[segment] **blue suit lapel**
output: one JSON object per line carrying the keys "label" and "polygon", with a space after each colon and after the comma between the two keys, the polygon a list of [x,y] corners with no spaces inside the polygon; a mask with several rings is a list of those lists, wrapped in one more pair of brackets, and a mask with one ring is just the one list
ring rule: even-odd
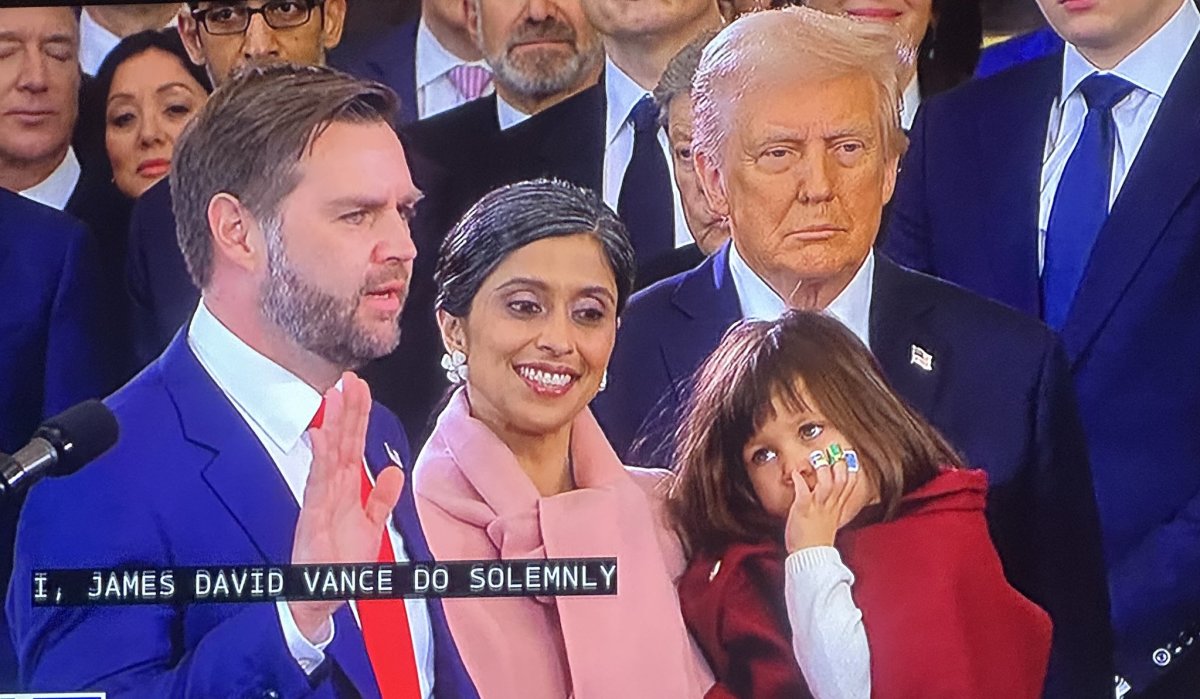
{"label": "blue suit lapel", "polygon": [[[212,459],[202,470],[202,477],[244,531],[266,562],[283,563],[290,561],[294,532],[299,509],[284,479],[251,429],[205,371],[187,345],[185,327],[179,331],[161,359],[166,388],[176,406],[185,437],[191,442],[212,452]],[[248,561],[229,561],[233,563],[252,563]]]}
{"label": "blue suit lapel", "polygon": [[1002,302],[1035,316],[1040,316],[1041,304],[1040,279],[1037,252],[1041,167],[1043,162],[1050,110],[1060,88],[1062,58],[1060,52],[1030,65],[1029,88],[1025,93],[1006,100],[995,102],[995,109],[986,113],[974,127],[977,131],[976,140],[990,148],[981,159],[993,176],[986,176],[984,216],[979,222],[983,235],[978,236],[978,243],[987,248],[980,258],[1011,261],[1011,264],[990,267],[983,271],[994,277],[986,287],[995,290],[992,295]]}
{"label": "blue suit lapel", "polygon": [[729,269],[729,246],[728,242],[696,268],[686,273],[672,297],[671,303],[684,317],[671,320],[671,327],[665,327],[660,344],[672,386],[681,402],[693,373],[702,361],[716,348],[725,332],[741,318],[741,309]]}
{"label": "blue suit lapel", "polygon": [[1062,333],[1064,344],[1073,364],[1083,355],[1168,227],[1172,217],[1200,182],[1200,105],[1200,42],[1195,42],[1169,89],[1105,225],[1101,230]]}
{"label": "blue suit lapel", "polygon": [[[213,458],[202,470],[203,479],[240,525],[267,563],[285,563],[290,561],[299,508],[286,483],[256,436],[205,371],[186,344],[186,327],[181,329],[164,354],[163,369],[167,389],[179,412],[184,434],[188,440],[212,452]],[[335,616],[336,632],[330,650],[342,671],[363,697],[378,697],[379,692],[360,631],[346,605]],[[244,565],[250,561],[229,561]]]}

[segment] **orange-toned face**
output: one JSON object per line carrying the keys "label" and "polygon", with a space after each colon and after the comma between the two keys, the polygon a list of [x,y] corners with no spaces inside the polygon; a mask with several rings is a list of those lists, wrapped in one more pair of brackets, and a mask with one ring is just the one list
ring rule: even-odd
{"label": "orange-toned face", "polygon": [[875,90],[867,75],[844,76],[822,81],[798,80],[782,76],[747,89],[731,109],[732,127],[724,143],[720,168],[702,157],[697,159],[705,193],[714,211],[728,216],[735,246],[752,269],[774,286],[777,293],[786,298],[792,286],[807,279],[840,280],[843,286],[853,277],[874,243],[884,206],[894,190],[898,157],[887,154]]}

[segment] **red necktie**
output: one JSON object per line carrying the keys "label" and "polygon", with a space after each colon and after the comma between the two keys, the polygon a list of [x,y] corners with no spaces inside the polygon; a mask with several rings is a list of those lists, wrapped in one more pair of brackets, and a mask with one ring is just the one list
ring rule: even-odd
{"label": "red necktie", "polygon": [[[357,611],[364,641],[383,699],[419,699],[421,694],[413,644],[404,599],[388,600],[358,600]],[[377,562],[396,563],[396,558],[386,526],[381,536]],[[360,490],[361,500],[364,506],[373,487],[368,475],[364,463]],[[309,427],[317,428],[322,425],[325,405],[323,400]]]}

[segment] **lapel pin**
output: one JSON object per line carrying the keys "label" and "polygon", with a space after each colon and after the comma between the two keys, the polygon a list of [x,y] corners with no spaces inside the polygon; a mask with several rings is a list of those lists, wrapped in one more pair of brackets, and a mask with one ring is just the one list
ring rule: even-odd
{"label": "lapel pin", "polygon": [[384,444],[385,451],[388,457],[392,462],[394,464],[404,470],[404,465],[398,453],[389,443],[385,441]]}
{"label": "lapel pin", "polygon": [[915,365],[927,372],[932,372],[934,356],[920,346],[914,344],[911,347],[910,364]]}

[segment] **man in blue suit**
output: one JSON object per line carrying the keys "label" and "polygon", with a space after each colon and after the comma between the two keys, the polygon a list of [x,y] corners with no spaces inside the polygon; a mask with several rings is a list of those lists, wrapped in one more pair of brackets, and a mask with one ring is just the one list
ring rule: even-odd
{"label": "man in blue suit", "polygon": [[707,46],[694,82],[695,124],[693,143],[697,172],[712,210],[728,216],[733,240],[696,269],[666,280],[634,296],[622,320],[605,390],[594,402],[596,414],[616,448],[632,464],[666,465],[664,452],[639,447],[668,444],[679,408],[687,399],[693,372],[732,324],[745,317],[777,318],[789,308],[821,309],[842,321],[873,351],[892,386],[963,452],[966,462],[989,472],[987,519],[1009,582],[1050,614],[1055,626],[1046,696],[1067,699],[1112,695],[1111,647],[1097,517],[1086,456],[1062,349],[1044,325],[957,287],[908,270],[871,251],[884,206],[891,194],[905,140],[897,113],[899,91],[892,29],[802,8],[792,8],[742,17]]}
{"label": "man in blue suit", "polygon": [[[4,300],[0,336],[0,452],[12,453],[25,444],[41,421],[83,400],[100,397],[110,390],[112,380],[110,348],[106,341],[106,319],[100,311],[100,279],[94,244],[82,224],[68,215],[0,188],[0,295]],[[10,503],[0,518],[0,587],[6,586],[12,561],[11,550],[16,525],[17,503]],[[6,632],[0,639],[0,691],[16,679],[11,647]]]}
{"label": "man in blue suit", "polygon": [[31,570],[48,566],[160,567],[234,564],[428,560],[430,556],[402,470],[409,456],[406,438],[394,415],[371,403],[365,384],[346,371],[396,347],[399,316],[415,251],[406,223],[419,196],[392,126],[396,97],[385,88],[326,69],[285,64],[246,71],[215,94],[178,144],[172,176],[187,267],[204,293],[193,319],[156,362],[108,400],[123,432],[115,448],[75,476],[45,481],[32,490],[19,527],[15,578],[8,599],[23,679],[32,690],[104,690],[109,696],[184,697],[262,696],[476,698],[437,601],[303,602],[59,608],[31,607]]}
{"label": "man in blue suit", "polygon": [[1117,649],[1116,667],[1140,697],[1200,697],[1200,643],[1190,640],[1200,621],[1200,434],[1194,429],[1200,412],[1200,377],[1194,358],[1200,354],[1200,188],[1200,47],[1200,11],[1189,0],[1103,0],[1075,5],[1043,0],[1043,12],[1068,45],[1061,53],[965,86],[927,104],[911,132],[913,145],[904,161],[885,249],[898,261],[962,285],[1047,322],[1060,333],[1068,355],[1087,437],[1103,530]]}

